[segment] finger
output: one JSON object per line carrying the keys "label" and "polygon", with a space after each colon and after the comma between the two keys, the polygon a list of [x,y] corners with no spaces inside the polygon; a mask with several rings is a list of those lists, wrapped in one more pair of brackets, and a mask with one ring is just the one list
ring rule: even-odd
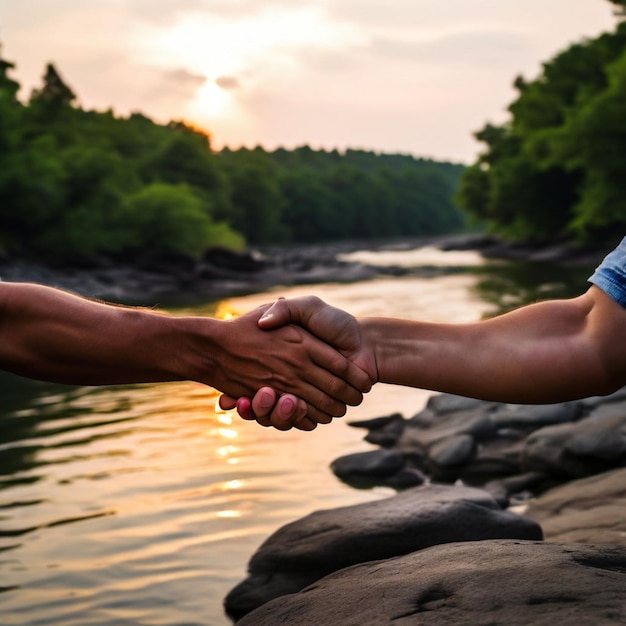
{"label": "finger", "polygon": [[304,431],[311,431],[317,428],[318,423],[311,420],[307,416],[294,420],[294,428]]}
{"label": "finger", "polygon": [[265,417],[270,415],[278,400],[278,395],[274,389],[266,386],[258,390],[252,399],[252,410],[257,417]]}
{"label": "finger", "polygon": [[280,397],[271,413],[270,418],[273,426],[280,430],[287,430],[293,427],[295,420],[305,417],[307,408],[305,403],[292,394],[285,394]]}
{"label": "finger", "polygon": [[241,397],[236,402],[236,406],[238,414],[245,420],[255,420],[256,417],[252,409],[252,404],[250,399],[245,397]]}
{"label": "finger", "polygon": [[231,410],[235,408],[238,400],[226,394],[220,396],[218,403],[219,407],[223,410]]}
{"label": "finger", "polygon": [[[316,342],[310,346],[310,358],[317,367],[310,370],[310,377],[308,382],[323,391],[324,395],[341,403],[353,406],[359,405],[363,399],[363,391],[368,392],[371,388],[371,382],[368,375],[332,348],[320,342]],[[326,404],[327,400],[322,404],[316,406],[325,412],[332,414],[332,406]]]}

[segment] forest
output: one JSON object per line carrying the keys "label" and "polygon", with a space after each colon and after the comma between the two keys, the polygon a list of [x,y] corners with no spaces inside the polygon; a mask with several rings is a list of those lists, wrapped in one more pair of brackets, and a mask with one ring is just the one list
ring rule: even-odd
{"label": "forest", "polygon": [[10,76],[15,64],[0,58],[0,256],[34,258],[45,261],[80,262],[101,257],[130,259],[145,251],[182,254],[198,258],[210,246],[242,247],[438,235],[475,228],[488,231],[506,239],[533,242],[564,240],[596,245],[614,242],[626,229],[626,0],[609,0],[615,8],[615,30],[574,44],[543,64],[540,74],[531,81],[519,76],[513,81],[518,95],[508,108],[510,118],[501,125],[488,124],[474,135],[484,148],[471,166],[406,156],[355,150],[314,150],[305,145],[293,150],[236,149],[213,150],[209,133],[181,121],[158,124],[139,112],[123,118],[112,111],[85,110],[52,63],[46,67],[41,86],[24,102],[17,96],[21,86]]}
{"label": "forest", "polygon": [[488,124],[474,135],[485,147],[476,162],[464,172],[457,196],[458,203],[492,232],[511,239],[540,242],[557,239],[575,240],[584,244],[600,244],[620,238],[626,231],[626,21],[626,0],[610,0],[615,7],[616,31],[574,44],[544,64],[540,75],[531,82],[519,76],[514,83],[519,96],[509,105],[510,119],[503,125]]}
{"label": "forest", "polygon": [[464,166],[405,156],[350,150],[316,151],[307,146],[267,152],[263,148],[213,151],[209,134],[178,120],[159,125],[139,112],[123,118],[110,111],[87,111],[77,104],[77,96],[52,63],[47,66],[40,88],[33,91],[26,103],[17,98],[20,86],[10,75],[16,65],[0,58],[0,255],[68,263],[104,258],[131,260],[145,251],[198,257],[212,245],[237,249],[252,245],[308,243],[338,240],[436,235],[465,229],[467,220],[453,201]]}

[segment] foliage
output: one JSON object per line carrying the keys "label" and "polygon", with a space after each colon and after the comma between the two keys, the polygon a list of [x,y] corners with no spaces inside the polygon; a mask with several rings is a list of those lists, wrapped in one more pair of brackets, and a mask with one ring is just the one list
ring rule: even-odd
{"label": "foliage", "polygon": [[[574,237],[583,242],[598,243],[613,240],[626,229],[626,119],[623,114],[626,109],[626,23],[620,22],[614,32],[572,45],[545,64],[539,77],[530,83],[520,77],[514,82],[519,95],[509,108],[511,120],[500,126],[487,125],[475,135],[487,147],[476,163],[463,174],[457,198],[460,204],[476,218],[485,221],[493,231],[515,239],[545,240],[556,237]],[[623,8],[625,2],[613,2]]]}
{"label": "foliage", "polygon": [[160,126],[140,113],[120,118],[111,111],[88,111],[78,106],[76,95],[52,64],[47,65],[41,87],[34,90],[25,104],[17,99],[19,84],[8,76],[14,65],[0,58],[0,252],[62,262],[87,261],[103,256],[132,258],[145,252],[199,256],[212,245],[240,248],[247,244],[314,242],[336,239],[430,235],[464,229],[466,220],[451,201],[464,167],[406,156],[377,154],[363,151],[315,151],[306,146],[290,151],[280,149],[270,153],[261,148],[212,151],[208,134],[179,121]]}

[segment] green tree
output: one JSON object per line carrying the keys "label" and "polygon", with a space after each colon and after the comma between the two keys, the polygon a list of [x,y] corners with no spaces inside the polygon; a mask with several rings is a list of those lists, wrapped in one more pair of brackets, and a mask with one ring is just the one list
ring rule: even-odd
{"label": "green tree", "polygon": [[242,150],[240,155],[229,163],[228,175],[231,192],[230,200],[232,207],[230,225],[238,229],[249,243],[264,244],[280,241],[286,237],[286,230],[282,223],[282,215],[285,204],[278,180],[278,172],[266,153],[260,150],[252,151]]}
{"label": "green tree", "polygon": [[31,97],[31,103],[35,102],[44,104],[48,109],[56,109],[70,106],[74,103],[76,96],[69,86],[67,86],[52,63],[46,66],[46,71],[43,77],[43,86],[39,89],[33,90]]}
{"label": "green tree", "polygon": [[[147,249],[159,252],[174,252],[198,257],[213,243],[218,243],[212,230],[217,227],[203,209],[202,202],[189,186],[183,184],[173,185],[162,183],[153,183],[138,191],[129,197],[129,229],[132,234],[129,244],[138,249]],[[232,235],[224,225],[219,225],[218,229],[221,236]]]}
{"label": "green tree", "polygon": [[621,156],[625,150],[623,126],[617,113],[623,107],[622,78],[626,67],[619,62],[626,51],[626,25],[619,24],[616,31],[572,46],[544,64],[542,74],[530,83],[519,77],[515,83],[520,96],[510,105],[511,120],[501,126],[488,125],[475,136],[487,146],[474,166],[465,172],[458,195],[459,203],[478,219],[487,219],[492,230],[512,238],[541,240],[575,235],[585,241],[598,240],[624,221],[623,189],[619,173],[623,163]]}

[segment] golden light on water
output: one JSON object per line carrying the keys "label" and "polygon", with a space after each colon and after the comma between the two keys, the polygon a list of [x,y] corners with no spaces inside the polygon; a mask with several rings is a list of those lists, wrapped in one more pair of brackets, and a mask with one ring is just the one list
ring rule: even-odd
{"label": "golden light on water", "polygon": [[228,426],[233,424],[233,420],[232,413],[233,412],[229,411],[228,412],[216,415],[217,419],[220,423]]}
{"label": "golden light on water", "polygon": [[217,453],[218,456],[223,457],[227,457],[232,454],[236,453],[238,450],[238,448],[232,445],[229,445],[218,448]]}
{"label": "golden light on water", "polygon": [[217,428],[217,433],[221,436],[228,439],[233,439],[237,437],[238,437],[238,433],[236,430],[232,429],[223,428],[219,428],[218,430]]}
{"label": "golden light on water", "polygon": [[241,517],[242,513],[238,511],[234,510],[222,510],[224,511],[219,511],[216,513],[216,517],[221,518],[229,519]]}

